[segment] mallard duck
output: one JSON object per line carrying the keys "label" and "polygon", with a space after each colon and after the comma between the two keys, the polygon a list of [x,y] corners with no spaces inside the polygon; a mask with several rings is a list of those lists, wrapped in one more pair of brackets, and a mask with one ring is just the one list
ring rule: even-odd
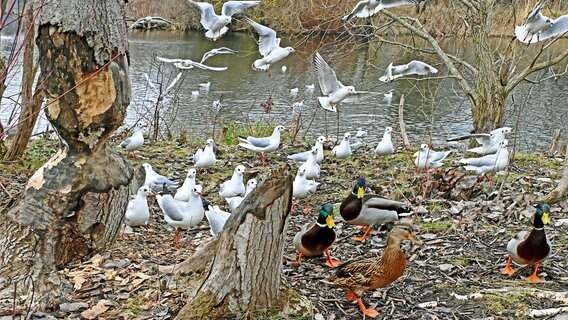
{"label": "mallard duck", "polygon": [[368,226],[362,237],[353,238],[353,240],[362,241],[368,236],[374,226],[391,222],[396,221],[401,217],[408,216],[413,213],[406,207],[404,203],[392,200],[376,195],[365,195],[365,191],[367,186],[366,181],[364,177],[358,178],[352,191],[342,202],[340,208],[340,214],[347,223],[355,225]]}
{"label": "mallard duck", "polygon": [[353,260],[340,265],[334,275],[331,276],[327,279],[334,284],[343,287],[347,289],[346,296],[347,300],[351,302],[356,300],[360,309],[366,316],[374,318],[378,315],[377,311],[370,308],[366,308],[362,300],[362,295],[364,292],[387,286],[402,276],[406,268],[406,257],[400,247],[402,240],[411,240],[419,245],[422,242],[414,237],[415,235],[410,224],[402,223],[394,226],[387,238],[387,246],[380,258],[377,257],[359,260]]}
{"label": "mallard duck", "polygon": [[515,271],[510,266],[512,260],[521,265],[534,265],[534,272],[525,280],[532,282],[541,282],[543,281],[537,274],[540,263],[551,253],[551,244],[545,233],[544,226],[549,223],[549,219],[550,206],[547,204],[538,204],[534,217],[533,228],[531,232],[525,231],[519,232],[516,237],[512,239],[508,242],[507,249],[509,255],[506,267],[502,270],[502,274],[509,275],[513,275]]}
{"label": "mallard duck", "polygon": [[336,239],[336,235],[334,229],[335,225],[334,222],[333,213],[334,209],[332,204],[326,203],[320,209],[318,218],[316,223],[311,223],[305,224],[295,236],[293,240],[294,245],[299,254],[297,262],[295,264],[296,266],[300,265],[303,256],[308,256],[308,257],[320,255],[325,252],[326,256],[326,265],[333,268],[340,264],[340,261],[332,259],[330,254],[329,249]]}

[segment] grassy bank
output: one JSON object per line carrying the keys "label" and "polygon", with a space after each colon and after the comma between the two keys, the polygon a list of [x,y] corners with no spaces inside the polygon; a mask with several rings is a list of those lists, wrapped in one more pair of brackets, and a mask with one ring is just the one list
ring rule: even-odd
{"label": "grassy bank", "polygon": [[[333,34],[342,33],[349,30],[358,33],[368,22],[364,19],[357,19],[346,25],[340,19],[352,10],[357,1],[328,0],[320,1],[304,1],[264,0],[261,5],[256,8],[248,10],[246,14],[255,20],[265,24],[276,30],[280,34],[295,35],[316,33],[321,34]],[[457,1],[437,0],[428,0],[423,5],[422,13],[415,12],[415,7],[407,6],[393,9],[397,14],[416,17],[433,36],[462,36],[468,25],[459,17],[465,15],[464,8]],[[172,20],[176,23],[172,28],[180,30],[193,29],[201,29],[199,22],[200,17],[197,10],[189,5],[186,0],[166,0],[158,2],[151,0],[135,0],[129,2],[127,6],[127,17],[132,21],[145,16],[161,16]],[[509,1],[503,1],[503,5],[497,8],[494,18],[495,26],[492,31],[492,35],[513,35],[514,26],[522,23],[526,15],[534,7],[535,0],[517,0],[512,7]],[[372,25],[378,28],[377,34],[400,34],[401,29],[391,24],[389,20],[381,14],[376,14],[372,19]],[[568,2],[560,0],[550,0],[544,11],[545,15],[555,18],[568,12]],[[223,0],[208,1],[215,5],[216,12],[220,12]],[[235,30],[249,28],[242,23],[236,22],[232,26]]]}

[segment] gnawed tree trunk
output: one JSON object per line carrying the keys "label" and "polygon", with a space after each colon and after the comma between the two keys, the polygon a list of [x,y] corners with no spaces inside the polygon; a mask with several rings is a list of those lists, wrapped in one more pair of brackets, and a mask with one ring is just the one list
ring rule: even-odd
{"label": "gnawed tree trunk", "polygon": [[284,282],[282,276],[282,259],[290,211],[292,192],[292,178],[288,165],[276,170],[245,199],[237,211],[228,220],[223,231],[220,235],[177,268],[176,275],[179,285],[185,288],[190,298],[188,302],[178,314],[177,319],[218,319],[222,317],[264,316],[269,315],[308,317],[312,314],[312,305],[307,299],[291,290]]}
{"label": "gnawed tree trunk", "polygon": [[128,77],[127,46],[123,0],[86,1],[76,0],[49,0],[42,9],[36,42],[39,50],[41,77],[46,79],[44,86],[49,105],[46,110],[47,118],[58,131],[66,145],[59,151],[30,178],[20,201],[7,212],[0,214],[0,289],[17,290],[16,296],[27,295],[34,309],[47,309],[63,298],[67,285],[59,276],[56,269],[73,260],[84,258],[107,247],[116,238],[128,199],[134,170],[123,157],[108,147],[107,142],[112,132],[122,123],[130,98],[130,82]]}
{"label": "gnawed tree trunk", "polygon": [[562,178],[556,188],[544,197],[542,201],[551,204],[556,203],[568,198],[568,145],[567,143],[564,165]]}

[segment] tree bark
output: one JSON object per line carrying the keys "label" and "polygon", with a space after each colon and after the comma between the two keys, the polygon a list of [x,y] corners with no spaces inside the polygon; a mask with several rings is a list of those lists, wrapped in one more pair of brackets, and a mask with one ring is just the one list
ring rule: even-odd
{"label": "tree bark", "polygon": [[178,314],[177,319],[218,319],[224,317],[261,316],[267,314],[307,316],[312,313],[311,302],[293,291],[284,282],[282,276],[282,259],[290,211],[292,192],[292,179],[289,166],[286,165],[276,170],[244,200],[237,212],[231,215],[219,237],[215,239],[182,264],[176,272],[176,278],[191,298]]}
{"label": "tree bark", "polygon": [[[42,89],[36,86],[36,93],[32,100],[32,89],[36,71],[33,66],[34,44],[35,31],[34,24],[34,16],[33,7],[34,1],[26,1],[21,21],[19,27],[20,29],[19,34],[24,35],[24,50],[22,68],[22,81],[21,88],[22,102],[16,134],[12,142],[8,151],[4,157],[5,160],[14,160],[21,156],[26,148],[34,128],[39,115],[39,111],[43,98]],[[42,82],[40,78],[38,84]]]}
{"label": "tree bark", "polygon": [[130,82],[128,76],[127,45],[123,0],[86,1],[76,0],[49,0],[42,9],[36,41],[38,47],[41,72],[40,78],[45,78],[45,93],[48,100],[46,115],[66,144],[30,178],[19,202],[7,212],[0,213],[0,289],[17,290],[16,296],[26,295],[33,309],[44,310],[54,306],[64,295],[68,286],[58,274],[57,269],[70,261],[84,258],[95,252],[105,249],[116,238],[128,200],[134,171],[127,161],[106,144],[110,135],[123,121],[130,98]]}
{"label": "tree bark", "polygon": [[553,204],[561,201],[568,198],[568,143],[566,146],[566,151],[564,165],[562,178],[556,188],[544,197],[542,201],[549,204]]}

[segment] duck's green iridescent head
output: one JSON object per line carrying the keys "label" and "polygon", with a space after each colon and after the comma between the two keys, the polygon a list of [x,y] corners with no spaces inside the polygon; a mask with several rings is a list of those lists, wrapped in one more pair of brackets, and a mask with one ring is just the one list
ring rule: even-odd
{"label": "duck's green iridescent head", "polygon": [[354,195],[356,195],[358,199],[362,199],[363,198],[365,193],[365,189],[367,186],[366,181],[364,177],[359,177],[356,181],[355,185],[352,192],[353,192]]}
{"label": "duck's green iridescent head", "polygon": [[535,227],[538,223],[539,227],[541,227],[540,225],[544,226],[550,222],[550,218],[549,215],[550,211],[550,207],[548,204],[542,203],[537,205],[535,215]]}
{"label": "duck's green iridescent head", "polygon": [[330,228],[334,228],[335,226],[333,214],[334,212],[334,208],[332,204],[330,203],[325,203],[321,208],[319,212],[318,220],[318,224],[325,225]]}

